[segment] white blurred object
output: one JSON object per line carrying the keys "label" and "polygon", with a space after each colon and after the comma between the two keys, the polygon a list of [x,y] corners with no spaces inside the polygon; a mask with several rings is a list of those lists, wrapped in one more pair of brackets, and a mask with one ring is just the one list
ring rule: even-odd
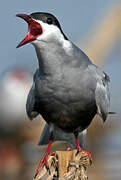
{"label": "white blurred object", "polygon": [[5,127],[7,122],[7,126],[11,127],[17,125],[17,124],[22,122],[25,117],[26,112],[25,111],[26,100],[27,98],[28,92],[30,88],[32,80],[32,77],[30,73],[30,72],[25,71],[23,68],[16,68],[16,67],[11,70],[6,71],[1,79],[0,86],[0,127],[1,125]]}

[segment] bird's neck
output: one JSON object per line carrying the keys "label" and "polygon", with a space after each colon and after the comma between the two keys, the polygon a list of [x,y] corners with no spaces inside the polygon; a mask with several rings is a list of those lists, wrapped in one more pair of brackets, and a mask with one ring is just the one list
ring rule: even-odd
{"label": "bird's neck", "polygon": [[51,42],[47,43],[45,42],[41,42],[35,45],[35,47],[38,59],[39,66],[40,70],[42,73],[50,76],[51,75],[58,75],[62,70],[64,64],[67,59],[69,59],[70,54],[71,56],[71,51],[72,45],[70,41],[66,40],[62,41],[64,42]]}

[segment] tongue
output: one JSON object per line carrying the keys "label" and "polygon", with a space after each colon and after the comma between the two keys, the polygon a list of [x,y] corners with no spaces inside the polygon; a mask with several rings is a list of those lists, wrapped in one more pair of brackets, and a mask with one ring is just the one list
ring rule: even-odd
{"label": "tongue", "polygon": [[42,28],[40,24],[31,18],[31,16],[24,14],[18,14],[15,16],[17,16],[25,20],[28,24],[28,29],[29,29],[27,34],[25,38],[21,41],[17,47],[18,48],[26,44],[31,42],[36,39],[36,38],[42,34]]}
{"label": "tongue", "polygon": [[18,48],[30,42],[31,42],[36,39],[34,36],[32,36],[30,32],[28,32],[25,38],[18,44],[17,48]]}

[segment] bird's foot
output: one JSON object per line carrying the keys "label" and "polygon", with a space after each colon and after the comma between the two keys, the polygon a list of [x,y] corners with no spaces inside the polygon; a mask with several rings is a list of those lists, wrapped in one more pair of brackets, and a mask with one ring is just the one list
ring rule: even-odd
{"label": "bird's foot", "polygon": [[45,155],[40,162],[38,167],[36,171],[36,173],[34,177],[34,180],[39,173],[40,168],[45,165],[45,166],[47,170],[47,172],[48,170],[50,175],[50,170],[48,164],[48,157],[50,153],[49,152],[52,142],[53,141],[50,141],[47,148]]}
{"label": "bird's foot", "polygon": [[46,153],[45,155],[41,160],[36,171],[36,173],[34,177],[34,180],[39,173],[39,171],[44,164],[45,166],[46,167],[48,171],[50,171],[49,168],[48,163],[48,159],[49,153]]}
{"label": "bird's foot", "polygon": [[48,164],[48,159],[49,153],[46,153],[45,155],[41,160],[36,171],[36,173],[34,177],[34,180],[39,173],[39,169],[40,171],[41,167],[45,165],[46,168],[49,172],[50,174],[50,170]]}
{"label": "bird's foot", "polygon": [[90,161],[90,166],[92,163],[92,159],[93,161],[91,153],[86,150],[79,147],[77,150],[77,153],[81,152],[85,152],[88,156]]}
{"label": "bird's foot", "polygon": [[72,148],[68,147],[67,150],[68,151],[72,151]]}
{"label": "bird's foot", "polygon": [[49,155],[53,156],[56,156],[56,153],[54,152]]}
{"label": "bird's foot", "polygon": [[39,173],[39,169],[40,171],[41,167],[45,165],[46,168],[49,173],[50,174],[51,174],[48,163],[48,158],[49,154],[51,156],[56,156],[56,153],[54,152],[51,154],[46,152],[45,156],[42,158],[40,162],[36,171],[36,173],[34,177],[34,180]]}

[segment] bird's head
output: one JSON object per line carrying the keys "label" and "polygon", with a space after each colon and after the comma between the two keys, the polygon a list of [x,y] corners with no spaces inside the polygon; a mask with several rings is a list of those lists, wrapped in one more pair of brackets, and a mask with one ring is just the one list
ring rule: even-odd
{"label": "bird's head", "polygon": [[36,44],[37,43],[41,41],[46,42],[50,42],[55,39],[67,39],[63,32],[62,31],[61,27],[56,17],[51,14],[47,13],[37,12],[29,15],[25,14],[17,14],[16,16],[21,18],[25,20],[28,24],[28,32],[25,38],[21,41],[17,47],[17,48],[22,46],[28,43]]}

